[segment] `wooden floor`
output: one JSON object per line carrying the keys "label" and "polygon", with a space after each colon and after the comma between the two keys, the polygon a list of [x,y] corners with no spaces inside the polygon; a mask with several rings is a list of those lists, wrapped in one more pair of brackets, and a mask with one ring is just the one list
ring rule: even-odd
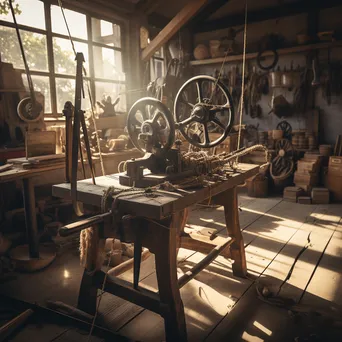
{"label": "wooden floor", "polygon": [[[242,279],[232,276],[231,261],[220,256],[194,279],[181,289],[181,294],[185,308],[189,341],[294,341],[295,337],[308,338],[317,341],[342,341],[341,330],[332,327],[333,320],[328,319],[332,314],[340,318],[342,313],[335,311],[342,306],[342,224],[341,220],[342,204],[318,205],[302,205],[283,201],[279,198],[253,199],[240,194],[240,222],[246,247],[248,278]],[[47,300],[59,300],[72,305],[76,305],[78,288],[82,272],[76,251],[62,253],[53,264],[44,271],[33,274],[19,274],[12,279],[0,285],[0,292],[10,296],[44,305]],[[163,321],[158,315],[111,295],[105,294],[102,299],[97,323],[134,340],[147,341],[164,341]],[[224,236],[224,218],[222,208],[208,208],[204,206],[196,206],[192,212],[188,224],[190,228],[200,230],[204,227],[216,228]],[[273,305],[275,298],[262,300],[258,297],[256,288],[278,294],[278,299],[286,297],[296,302],[304,313],[294,315],[284,308]],[[154,264],[154,259],[151,257],[143,263],[141,275],[141,285],[153,290],[157,290]],[[192,265],[203,258],[203,254],[181,249],[179,255],[179,274],[186,272]],[[307,312],[310,308],[325,310],[321,317]],[[127,272],[121,276],[128,280],[132,280],[132,272]],[[58,341],[71,341],[65,334],[58,337]],[[13,337],[12,341],[22,341]]]}

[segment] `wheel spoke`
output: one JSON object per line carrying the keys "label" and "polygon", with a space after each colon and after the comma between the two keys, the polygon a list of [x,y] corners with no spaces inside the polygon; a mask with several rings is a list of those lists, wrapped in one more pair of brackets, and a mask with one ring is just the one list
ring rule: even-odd
{"label": "wheel spoke", "polygon": [[178,127],[182,126],[186,126],[186,125],[190,124],[190,123],[195,121],[195,117],[194,116],[190,116],[190,117],[178,123]]}
{"label": "wheel spoke", "polygon": [[225,130],[226,127],[225,126],[219,119],[215,118],[214,117],[211,121],[213,122],[218,126],[224,130]]}
{"label": "wheel spoke", "polygon": [[198,81],[196,81],[196,85],[198,97],[198,102],[201,103],[203,102],[203,95],[202,86],[202,82]]}
{"label": "wheel spoke", "polygon": [[208,130],[207,123],[203,123],[205,124],[202,124],[204,128],[204,137],[205,143],[206,145],[210,144],[209,132]]}
{"label": "wheel spoke", "polygon": [[195,105],[191,103],[184,99],[180,99],[180,103],[184,104],[191,108],[192,109],[193,109]]}
{"label": "wheel spoke", "polygon": [[133,119],[133,124],[132,122],[133,126],[140,125],[141,127],[142,123],[142,122],[138,120],[136,116],[134,115],[132,119]]}
{"label": "wheel spoke", "polygon": [[157,121],[159,117],[163,117],[162,113],[157,109],[156,109],[153,115],[152,122],[153,123],[155,124]]}

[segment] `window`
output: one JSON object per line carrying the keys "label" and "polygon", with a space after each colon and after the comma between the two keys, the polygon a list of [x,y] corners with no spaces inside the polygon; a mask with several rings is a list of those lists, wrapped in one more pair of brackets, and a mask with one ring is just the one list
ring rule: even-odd
{"label": "window", "polygon": [[165,68],[164,51],[163,46],[161,49],[156,52],[150,60],[150,73],[151,81],[152,81],[160,77],[166,76],[165,75]]}
{"label": "window", "polygon": [[[14,4],[18,5],[16,16],[33,82],[36,91],[40,91],[45,97],[45,114],[55,116],[62,113],[65,101],[74,100],[76,64],[74,54],[60,7],[39,0],[16,0]],[[126,97],[123,93],[126,88],[126,79],[123,67],[122,31],[120,23],[115,23],[92,17],[85,13],[76,12],[68,9],[64,10],[76,51],[83,53],[85,60],[84,66],[88,72],[85,80],[88,84],[94,102],[99,101],[105,96],[111,96],[113,102],[120,94],[120,102],[116,108],[116,112],[126,112]],[[17,37],[11,13],[0,14],[0,52],[2,61],[13,64],[15,68],[21,71],[24,85],[28,89],[26,75]],[[82,102],[82,109],[90,109],[90,102],[87,93],[87,87],[85,87],[86,98]]]}

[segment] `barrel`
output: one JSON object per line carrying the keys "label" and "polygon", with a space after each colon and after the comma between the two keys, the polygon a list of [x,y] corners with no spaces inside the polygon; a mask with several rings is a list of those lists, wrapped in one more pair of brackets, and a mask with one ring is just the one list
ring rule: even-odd
{"label": "barrel", "polygon": [[331,145],[320,145],[319,148],[319,153],[324,156],[329,157],[331,154]]}
{"label": "barrel", "polygon": [[278,140],[283,138],[283,131],[281,130],[273,130],[272,133],[272,137],[274,140]]}

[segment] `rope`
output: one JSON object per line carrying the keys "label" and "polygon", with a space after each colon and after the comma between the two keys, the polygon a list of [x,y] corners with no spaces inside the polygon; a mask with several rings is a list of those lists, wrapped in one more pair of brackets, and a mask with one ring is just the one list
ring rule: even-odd
{"label": "rope", "polygon": [[[105,173],[103,159],[99,137],[95,118],[94,105],[90,89],[89,80],[86,81],[87,91],[91,107],[91,115],[94,127],[97,144],[98,151],[99,151],[100,162],[102,174],[104,177]],[[65,23],[69,38],[75,57],[76,57],[77,53],[75,47],[71,34],[67,20],[65,14],[63,4],[62,5],[62,0],[58,0],[58,4],[61,10],[62,15]],[[84,76],[87,77],[87,72],[84,66],[84,64],[82,67]],[[83,96],[84,94],[84,89],[83,91]]]}
{"label": "rope", "polygon": [[[244,103],[245,81],[245,75],[246,55],[247,35],[247,0],[245,2],[245,13],[244,34],[244,40],[243,53],[242,74],[242,87],[241,91],[240,110],[239,124],[238,139],[238,144],[237,148],[239,151],[240,145],[241,136],[242,124],[243,111]],[[238,162],[238,159],[235,161]]]}
{"label": "rope", "polygon": [[15,26],[16,33],[18,38],[19,45],[21,52],[24,64],[26,74],[29,88],[30,90],[30,96],[33,106],[35,103],[35,96],[33,83],[30,72],[29,67],[27,62],[23,45],[20,33],[16,19],[16,18],[12,2],[12,0],[8,0],[9,5],[13,19]]}

